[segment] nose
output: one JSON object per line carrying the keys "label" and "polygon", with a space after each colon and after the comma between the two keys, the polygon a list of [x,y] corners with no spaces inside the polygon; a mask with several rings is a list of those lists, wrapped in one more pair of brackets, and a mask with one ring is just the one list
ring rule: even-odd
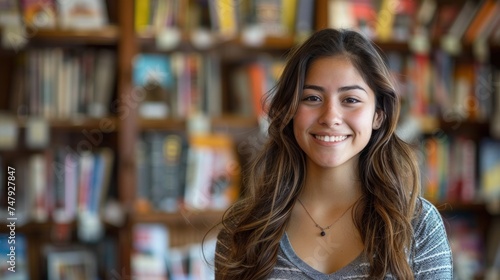
{"label": "nose", "polygon": [[331,127],[337,126],[341,124],[342,124],[342,113],[341,106],[335,102],[331,101],[326,103],[325,103],[322,109],[321,114],[318,120],[319,123],[324,126]]}

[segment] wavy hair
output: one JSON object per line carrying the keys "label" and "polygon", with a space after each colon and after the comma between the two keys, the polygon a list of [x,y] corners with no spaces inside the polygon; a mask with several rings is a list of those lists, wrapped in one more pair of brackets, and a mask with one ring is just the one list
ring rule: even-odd
{"label": "wavy hair", "polygon": [[216,279],[263,279],[270,274],[276,262],[280,240],[284,233],[295,203],[304,183],[306,171],[306,156],[297,143],[293,131],[293,117],[298,107],[307,70],[313,61],[319,58],[341,55],[349,59],[376,95],[376,109],[383,113],[384,117],[381,127],[373,132],[368,144],[360,153],[358,169],[363,194],[353,213],[354,222],[360,233],[370,265],[370,278],[382,278],[389,273],[401,279],[413,279],[413,273],[407,259],[407,254],[412,242],[412,219],[419,208],[417,204],[420,186],[418,165],[410,145],[401,140],[395,133],[400,109],[400,101],[391,80],[391,76],[383,59],[373,44],[356,31],[325,29],[316,32],[303,43],[291,52],[277,85],[267,96],[269,126],[267,142],[261,151],[252,161],[244,181],[246,194],[225,213],[219,238],[223,236],[227,243],[218,245],[216,257]]}

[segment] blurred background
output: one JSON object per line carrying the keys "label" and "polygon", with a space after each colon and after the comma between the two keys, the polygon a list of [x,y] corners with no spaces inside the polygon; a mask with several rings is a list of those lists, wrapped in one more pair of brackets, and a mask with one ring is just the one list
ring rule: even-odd
{"label": "blurred background", "polygon": [[0,0],[0,224],[0,279],[211,279],[217,225],[225,209],[245,191],[242,182],[247,162],[260,148],[266,137],[266,120],[261,99],[274,85],[281,72],[288,52],[314,31],[325,27],[357,29],[377,43],[390,68],[402,101],[402,111],[398,132],[403,139],[414,144],[420,162],[423,195],[437,206],[444,218],[453,252],[455,279],[500,279],[500,2],[493,0],[441,1],[433,0],[108,0]]}

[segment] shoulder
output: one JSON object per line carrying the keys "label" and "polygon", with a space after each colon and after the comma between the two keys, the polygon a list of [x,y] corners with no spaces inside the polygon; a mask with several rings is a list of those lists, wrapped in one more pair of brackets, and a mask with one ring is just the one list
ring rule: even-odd
{"label": "shoulder", "polygon": [[415,273],[417,279],[452,279],[452,254],[443,220],[440,213],[432,203],[423,198],[419,198],[420,210],[415,218],[413,222],[414,234],[414,239],[412,249],[412,254],[413,266]]}
{"label": "shoulder", "polygon": [[441,230],[444,230],[444,226],[442,217],[440,213],[434,205],[426,199],[420,196],[417,201],[417,214],[412,222],[415,236],[417,236],[428,233],[429,230],[432,230],[437,227]]}

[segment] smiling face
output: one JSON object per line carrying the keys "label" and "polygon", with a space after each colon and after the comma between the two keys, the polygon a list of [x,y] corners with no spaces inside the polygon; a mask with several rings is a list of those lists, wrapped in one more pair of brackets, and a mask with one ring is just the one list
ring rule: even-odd
{"label": "smiling face", "polygon": [[320,58],[312,62],[306,74],[303,90],[299,105],[294,117],[293,128],[295,137],[299,145],[307,156],[307,165],[322,168],[333,168],[348,164],[353,168],[357,162],[359,154],[369,141],[373,129],[379,128],[382,120],[382,113],[375,111],[375,94],[365,82],[360,74],[350,61],[344,55]]}

